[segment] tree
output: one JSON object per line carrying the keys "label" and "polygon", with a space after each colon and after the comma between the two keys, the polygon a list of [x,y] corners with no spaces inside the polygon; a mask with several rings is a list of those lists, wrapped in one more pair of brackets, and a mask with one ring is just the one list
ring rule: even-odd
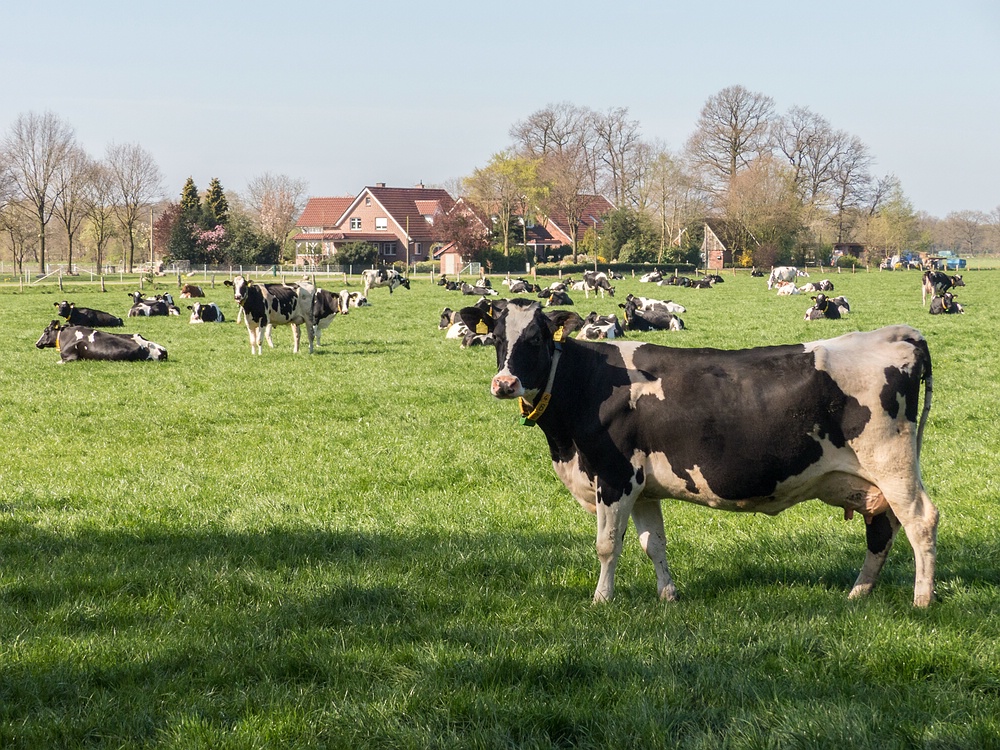
{"label": "tree", "polygon": [[71,149],[57,170],[53,206],[53,215],[59,219],[66,233],[67,245],[67,266],[72,272],[74,241],[86,217],[89,194],[89,183],[92,177],[93,165],[92,161],[82,148],[76,146]]}
{"label": "tree", "polygon": [[99,274],[102,274],[105,261],[105,251],[114,233],[113,221],[115,188],[113,175],[105,162],[97,162],[92,165],[86,208],[86,214],[91,238],[94,244],[95,260]]}
{"label": "tree", "polygon": [[645,175],[644,188],[646,196],[642,203],[647,211],[654,219],[658,234],[657,262],[662,263],[669,250],[673,261],[680,262],[683,234],[687,226],[697,219],[703,219],[708,212],[702,194],[695,188],[695,180],[687,171],[682,162],[660,146],[651,152]]}
{"label": "tree", "polygon": [[503,251],[505,256],[509,256],[510,235],[514,219],[524,200],[524,196],[537,188],[538,161],[534,159],[516,156],[506,151],[494,154],[486,167],[476,169],[471,177],[466,180],[466,187],[472,200],[490,214],[497,224],[497,230],[503,238]]}
{"label": "tree", "polygon": [[956,248],[960,254],[969,255],[974,254],[979,251],[985,236],[988,223],[988,218],[982,213],[974,211],[965,210],[949,213],[944,220],[948,234],[952,239]]}
{"label": "tree", "polygon": [[770,150],[770,127],[774,112],[774,104],[771,98],[759,93],[751,92],[739,85],[725,88],[708,99],[702,109],[694,133],[688,141],[686,147],[693,165],[702,173],[709,191],[721,195],[727,191],[731,182],[740,170],[746,168],[754,159]]}
{"label": "tree", "polygon": [[356,268],[366,268],[374,266],[378,255],[378,248],[374,244],[363,242],[351,242],[345,244],[338,248],[336,255],[338,262],[342,265],[354,266]]}
{"label": "tree", "polygon": [[294,228],[297,219],[305,205],[307,183],[282,174],[276,175],[265,173],[253,178],[248,184],[246,194],[246,202],[259,232],[275,244],[283,247]]}
{"label": "tree", "polygon": [[[772,156],[763,156],[756,159],[735,177],[726,196],[725,215],[732,225],[742,230],[743,236],[738,238],[734,252],[750,250],[754,255],[753,262],[759,265],[771,265],[775,262],[785,262],[793,258],[793,251],[802,230],[801,217],[801,204],[796,193],[793,171]],[[794,262],[801,263],[805,260],[801,252]]]}
{"label": "tree", "polygon": [[213,229],[219,225],[225,226],[228,220],[229,206],[225,193],[218,178],[212,178],[203,202],[205,229]]}
{"label": "tree", "polygon": [[142,209],[155,199],[161,191],[161,173],[151,154],[137,144],[113,144],[108,147],[106,159],[112,178],[115,190],[114,197],[114,210],[123,234],[123,238],[127,244],[123,261],[127,271],[131,273],[134,263],[136,231]]}
{"label": "tree", "polygon": [[1,148],[16,194],[24,200],[16,204],[33,215],[37,232],[39,269],[41,273],[45,273],[46,255],[45,231],[54,211],[54,204],[59,187],[58,172],[76,144],[74,130],[53,113],[48,112],[41,115],[34,113],[21,114],[15,121]]}
{"label": "tree", "polygon": [[892,176],[883,180],[886,190],[887,197],[879,203],[877,209],[870,215],[865,230],[865,240],[869,247],[870,261],[878,260],[881,256],[888,257],[899,253],[913,246],[919,239],[919,228],[917,218],[910,201],[905,195],[898,179]]}
{"label": "tree", "polygon": [[859,138],[849,137],[838,152],[831,166],[831,175],[830,188],[833,200],[837,242],[845,242],[849,237],[859,208],[867,202],[870,204],[869,215],[874,213],[879,203],[879,191],[873,196],[871,192],[871,181],[870,168],[872,160],[867,147]]}
{"label": "tree", "polygon": [[593,115],[593,126],[598,147],[596,156],[607,182],[607,192],[616,206],[623,206],[634,201],[639,168],[642,164],[642,150],[638,122],[628,118],[628,110],[624,108],[610,108],[606,113]]}
{"label": "tree", "polygon": [[0,229],[6,242],[9,246],[13,262],[17,269],[19,274],[23,273],[23,265],[29,254],[36,252],[38,239],[31,209],[8,203],[0,208]]}

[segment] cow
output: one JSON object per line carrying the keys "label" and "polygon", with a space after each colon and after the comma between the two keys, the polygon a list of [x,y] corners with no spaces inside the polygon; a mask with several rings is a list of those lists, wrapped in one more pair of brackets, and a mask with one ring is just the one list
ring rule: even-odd
{"label": "cow", "polygon": [[66,319],[68,325],[77,325],[91,327],[120,327],[125,324],[121,318],[103,311],[82,307],[76,307],[74,303],[65,300],[54,304],[56,308],[57,315]]}
{"label": "cow", "polygon": [[460,290],[463,295],[486,296],[498,295],[498,292],[490,287],[484,286],[478,284],[474,286],[462,281],[460,288]]}
{"label": "cow", "polygon": [[548,296],[546,302],[546,306],[561,305],[574,305],[573,301],[565,291],[556,290],[551,292]]}
{"label": "cow", "polygon": [[220,323],[225,321],[225,317],[222,311],[216,303],[195,303],[186,307],[191,311],[189,323],[194,324],[217,322]]}
{"label": "cow", "polygon": [[127,295],[133,300],[132,306],[128,312],[126,317],[145,317],[179,315],[181,311],[174,303],[171,293],[165,293],[152,298],[145,298],[141,292],[137,291]]}
{"label": "cow", "polygon": [[58,320],[52,320],[35,344],[37,348],[55,347],[60,354],[59,364],[80,360],[128,361],[167,360],[167,350],[160,345],[150,341],[138,334],[117,334],[96,330],[90,327],[73,325],[62,326]]}
{"label": "cow", "polygon": [[660,286],[667,286],[688,287],[692,286],[693,282],[691,278],[683,276],[674,275],[665,278],[657,283]]}
{"label": "cow", "polygon": [[349,292],[343,289],[338,295],[324,289],[316,289],[312,302],[312,322],[315,341],[315,346],[320,346],[322,332],[330,325],[337,314],[349,314]]}
{"label": "cow", "polygon": [[926,304],[926,297],[929,293],[932,297],[942,295],[946,292],[955,287],[966,286],[964,281],[961,275],[950,276],[943,271],[929,270],[924,272],[922,279],[922,304]]}
{"label": "cow", "polygon": [[913,605],[926,608],[933,599],[938,512],[922,484],[919,457],[932,394],[931,359],[926,340],[917,330],[902,324],[813,342],[737,350],[664,347],[642,342],[593,342],[564,338],[536,301],[515,298],[497,319],[485,319],[476,308],[464,308],[460,315],[469,327],[484,323],[497,340],[497,370],[489,388],[496,399],[520,399],[523,425],[538,425],[546,437],[555,472],[579,503],[597,517],[597,550],[601,571],[593,599],[599,603],[613,598],[615,573],[630,515],[641,544],[654,566],[660,600],[677,600],[678,594],[667,565],[661,499],[673,498],[725,510],[774,514],[813,497],[844,510],[845,521],[860,513],[865,519],[867,553],[849,598],[864,596],[874,587],[899,527],[903,527],[916,557]]}
{"label": "cow", "polygon": [[955,300],[955,295],[950,292],[945,292],[944,294],[933,297],[930,305],[929,312],[932,315],[945,314],[957,314],[964,313],[964,309],[962,305]]}
{"label": "cow", "polygon": [[578,337],[591,340],[600,339],[616,339],[624,336],[624,330],[616,315],[600,316],[593,310],[587,317],[583,319],[583,324],[578,333]]}
{"label": "cow", "polygon": [[773,289],[778,282],[794,282],[797,277],[798,273],[797,269],[792,266],[780,266],[772,268],[767,283],[768,290]]}
{"label": "cow", "polygon": [[637,296],[630,294],[626,298],[626,303],[630,300],[634,300],[638,310],[643,311],[661,310],[662,311],[677,314],[686,312],[686,308],[678,303],[668,300],[661,300]]}
{"label": "cow", "polygon": [[813,306],[807,309],[804,318],[806,321],[826,318],[827,319],[840,319],[843,312],[837,302],[826,297],[826,295],[820,293],[810,298],[815,302]]}
{"label": "cow", "polygon": [[786,296],[797,295],[801,293],[799,289],[793,281],[780,281],[776,283],[777,293],[778,296]]}
{"label": "cow", "polygon": [[680,331],[685,329],[684,321],[678,316],[661,308],[655,308],[647,310],[641,310],[634,296],[618,306],[624,310],[624,329],[641,331],[664,330]]}
{"label": "cow", "polygon": [[609,278],[605,272],[587,271],[583,275],[583,289],[586,298],[589,298],[589,293],[594,291],[595,295],[599,292],[602,299],[606,292],[613,298],[616,290],[610,283]]}
{"label": "cow", "polygon": [[512,294],[537,293],[540,289],[538,285],[519,278],[517,279],[509,280],[509,289]]}
{"label": "cow", "polygon": [[244,312],[252,354],[262,354],[261,331],[270,347],[274,347],[271,332],[274,325],[291,325],[293,336],[293,352],[298,354],[300,341],[300,326],[305,325],[310,353],[314,351],[314,324],[312,316],[312,303],[316,288],[308,281],[291,284],[258,284],[239,275],[232,280],[226,279],[224,284],[233,288],[234,299]]}
{"label": "cow", "polygon": [[394,269],[379,268],[377,269],[367,269],[362,271],[363,293],[366,298],[371,288],[378,287],[388,287],[391,295],[396,288],[401,286],[409,290],[410,288],[410,280]]}
{"label": "cow", "polygon": [[642,275],[639,280],[642,283],[656,283],[660,282],[663,278],[662,273],[654,269],[655,270]]}
{"label": "cow", "polygon": [[206,296],[201,287],[190,284],[184,284],[181,288],[179,294],[180,298],[184,299],[197,298],[202,298]]}

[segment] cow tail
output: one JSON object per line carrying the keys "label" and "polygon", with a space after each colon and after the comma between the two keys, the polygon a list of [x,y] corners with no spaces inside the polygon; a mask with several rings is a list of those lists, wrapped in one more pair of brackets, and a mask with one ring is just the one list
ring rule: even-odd
{"label": "cow tail", "polygon": [[918,355],[918,362],[920,366],[920,376],[924,383],[924,402],[918,424],[917,437],[917,459],[919,460],[923,437],[924,428],[931,408],[933,387],[931,358],[926,339],[921,337],[915,342]]}

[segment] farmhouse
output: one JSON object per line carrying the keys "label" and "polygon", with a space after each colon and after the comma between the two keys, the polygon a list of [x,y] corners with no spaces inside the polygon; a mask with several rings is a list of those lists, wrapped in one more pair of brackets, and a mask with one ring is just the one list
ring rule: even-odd
{"label": "farmhouse", "polygon": [[545,259],[560,247],[571,245],[575,239],[578,244],[590,228],[599,233],[603,226],[603,217],[616,208],[607,198],[597,195],[581,195],[580,211],[576,219],[563,210],[554,211],[537,224],[529,223],[526,230],[527,240],[527,249],[538,259]]}
{"label": "farmhouse", "polygon": [[294,237],[297,264],[319,264],[333,262],[338,248],[348,243],[367,242],[378,247],[380,261],[390,264],[397,261],[412,263],[429,259],[433,243],[447,241],[435,227],[435,221],[453,207],[454,201],[444,189],[425,188],[422,184],[412,188],[390,188],[381,182],[374,186],[366,187],[355,197],[310,198],[297,223],[300,233]]}

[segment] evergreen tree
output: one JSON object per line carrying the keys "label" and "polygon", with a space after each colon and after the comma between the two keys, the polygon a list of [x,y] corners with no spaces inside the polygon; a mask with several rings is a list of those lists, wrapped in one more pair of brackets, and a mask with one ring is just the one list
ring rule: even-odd
{"label": "evergreen tree", "polygon": [[199,221],[201,214],[201,203],[198,192],[192,177],[189,177],[182,188],[180,203],[180,216],[190,222]]}
{"label": "evergreen tree", "polygon": [[178,260],[200,261],[199,252],[196,241],[195,230],[200,227],[202,216],[202,209],[200,200],[193,178],[189,177],[185,183],[181,192],[178,214],[172,226],[168,243],[168,253],[170,258]]}
{"label": "evergreen tree", "polygon": [[224,191],[218,178],[211,179],[204,201],[204,209],[206,225],[206,230],[221,225],[225,226],[228,222],[229,214],[229,207]]}

